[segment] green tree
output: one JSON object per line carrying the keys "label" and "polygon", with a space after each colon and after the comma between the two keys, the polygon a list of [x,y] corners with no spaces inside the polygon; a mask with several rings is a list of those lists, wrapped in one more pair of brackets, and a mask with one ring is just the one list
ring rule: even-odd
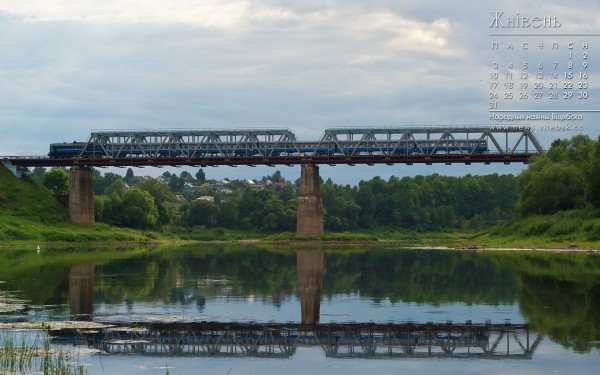
{"label": "green tree", "polygon": [[183,219],[186,224],[190,226],[197,225],[204,225],[208,227],[215,226],[217,222],[218,208],[213,202],[196,200],[189,204],[183,216]]}
{"label": "green tree", "polygon": [[98,222],[105,222],[104,218],[104,214],[106,207],[108,199],[108,197],[104,196],[96,196],[98,195],[94,196],[94,211],[95,221]]}
{"label": "green tree", "polygon": [[239,214],[238,207],[236,202],[224,202],[219,205],[219,209],[217,217],[217,225],[228,228],[237,228],[239,224]]}
{"label": "green tree", "polygon": [[94,193],[97,195],[104,195],[106,187],[110,186],[115,180],[121,180],[122,178],[121,176],[115,173],[109,172],[102,176],[98,170],[94,170],[93,175],[93,179]]}
{"label": "green tree", "polygon": [[159,216],[157,222],[158,225],[168,224],[171,220],[173,213],[172,203],[174,199],[173,195],[171,194],[168,186],[164,183],[159,182],[155,179],[147,179],[137,184],[136,187],[144,191],[147,191],[153,198],[158,210]]}
{"label": "green tree", "polygon": [[269,180],[274,183],[277,182],[284,182],[286,181],[279,170],[276,170],[272,175],[269,176],[265,176],[261,179],[264,181]]}
{"label": "green tree", "polygon": [[46,173],[46,169],[42,167],[35,167],[32,172],[31,175],[34,179],[41,183],[44,181],[44,174]]}
{"label": "green tree", "polygon": [[589,201],[596,207],[600,207],[600,136],[595,145],[594,151],[592,154],[589,170],[587,173],[587,196]]}
{"label": "green tree", "polygon": [[67,172],[62,169],[58,168],[53,168],[44,174],[43,185],[45,186],[55,194],[63,195],[64,194],[68,194],[69,188],[69,176]]}
{"label": "green tree", "polygon": [[134,173],[132,169],[133,168],[128,168],[124,179],[129,186],[133,186],[134,182],[135,184]]}
{"label": "green tree", "polygon": [[295,200],[296,197],[293,186],[288,184],[288,185],[282,187],[278,190],[279,198],[284,201],[286,202],[291,200]]}
{"label": "green tree", "polygon": [[592,141],[587,135],[578,135],[569,139],[559,139],[554,141],[547,153],[534,159],[527,170],[519,176],[519,184],[521,188],[521,194],[517,206],[519,213],[523,215],[538,214],[550,214],[560,211],[581,208],[594,199],[594,181],[598,174],[594,174],[596,166],[600,171],[596,157],[597,142]]}
{"label": "green tree", "polygon": [[169,181],[168,185],[171,191],[175,193],[175,192],[179,192],[182,191],[185,184],[185,182],[183,178],[179,177],[175,174],[172,174],[169,179]]}
{"label": "green tree", "polygon": [[376,209],[376,201],[372,191],[368,182],[364,181],[359,181],[359,190],[357,195],[356,202],[360,208],[359,219],[359,223],[361,227],[365,228],[369,228],[373,226],[374,222],[374,217]]}
{"label": "green tree", "polygon": [[524,215],[537,214],[551,214],[562,210],[566,210],[583,207],[584,201],[584,176],[577,166],[563,162],[559,163],[548,163],[538,170],[530,170],[522,172],[521,181],[521,186],[522,192],[518,205],[520,213]]}
{"label": "green tree", "polygon": [[195,175],[195,176],[198,181],[198,182],[202,183],[206,181],[206,178],[205,173],[202,168],[199,168],[198,172]]}
{"label": "green tree", "polygon": [[123,179],[119,178],[120,179],[115,179],[110,185],[106,187],[104,191],[105,195],[107,195],[111,197],[111,199],[119,199],[123,197],[126,191],[127,190],[126,185]]}
{"label": "green tree", "polygon": [[125,226],[133,228],[150,228],[156,225],[159,215],[158,210],[150,193],[135,187],[126,191],[122,199],[120,206],[121,211],[119,216],[121,223]]}

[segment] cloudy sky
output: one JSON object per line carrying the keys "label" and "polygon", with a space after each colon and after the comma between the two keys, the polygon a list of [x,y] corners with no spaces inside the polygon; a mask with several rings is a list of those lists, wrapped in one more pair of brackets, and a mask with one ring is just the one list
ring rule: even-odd
{"label": "cloudy sky", "polygon": [[[498,56],[490,49],[492,10],[532,17],[559,17],[563,33],[600,33],[600,3],[596,1],[526,1],[502,0],[491,2],[476,0],[451,1],[433,0],[305,0],[296,2],[276,0],[18,0],[0,0],[0,155],[45,155],[51,142],[85,140],[94,129],[220,128],[227,127],[284,127],[292,129],[301,139],[318,139],[326,126],[424,125],[431,124],[452,125],[491,124],[488,113],[490,64]],[[417,173],[441,173],[458,174],[471,171],[463,167],[379,167],[353,169],[349,167],[323,168],[323,174],[350,183],[376,175],[413,175]],[[600,37],[589,36],[590,52],[590,97],[581,108],[600,109],[599,79],[600,68]],[[208,177],[239,177],[273,173],[269,168],[222,168],[207,170]],[[582,123],[586,133],[597,137],[599,115],[587,112]],[[574,132],[546,132],[539,136],[547,147],[553,138],[573,136]],[[520,167],[495,166],[493,171],[474,167],[473,173],[516,172]],[[297,168],[284,168],[287,178],[296,179]],[[548,44],[565,39],[544,39]],[[147,168],[135,174],[149,173]]]}

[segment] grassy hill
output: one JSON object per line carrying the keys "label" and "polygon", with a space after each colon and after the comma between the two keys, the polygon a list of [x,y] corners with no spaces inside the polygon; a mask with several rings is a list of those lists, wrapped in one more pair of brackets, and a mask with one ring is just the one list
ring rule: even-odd
{"label": "grassy hill", "polygon": [[59,203],[45,187],[27,176],[21,179],[16,177],[0,164],[0,243],[19,243],[53,241],[57,242],[96,241],[147,241],[149,238],[140,232],[118,228],[114,228],[103,224],[97,224],[93,226],[84,226],[71,223],[69,219],[67,209]]}
{"label": "grassy hill", "polygon": [[583,247],[600,248],[600,209],[588,207],[580,209],[561,211],[548,215],[535,215],[514,219],[497,225],[492,228],[484,235],[473,240],[474,242],[489,245],[529,247],[543,246],[562,247],[568,247],[571,243]]}

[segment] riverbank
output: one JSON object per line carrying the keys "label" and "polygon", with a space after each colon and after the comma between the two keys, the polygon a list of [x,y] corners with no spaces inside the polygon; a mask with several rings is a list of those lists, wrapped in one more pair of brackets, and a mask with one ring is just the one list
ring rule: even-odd
{"label": "riverbank", "polygon": [[320,236],[296,237],[293,232],[277,233],[262,233],[254,231],[232,230],[222,228],[202,229],[193,229],[174,227],[165,228],[161,231],[143,231],[113,227],[103,224],[96,224],[92,226],[84,226],[68,223],[58,225],[37,227],[29,227],[23,224],[20,228],[31,228],[22,232],[31,234],[19,239],[0,240],[0,248],[34,248],[39,245],[45,248],[57,248],[87,246],[100,247],[118,247],[169,244],[204,243],[235,243],[244,245],[262,245],[276,247],[311,247],[343,245],[354,246],[388,245],[409,248],[437,248],[478,251],[483,250],[526,250],[577,251],[600,250],[600,242],[569,237],[565,239],[560,239],[537,236],[519,238],[499,236],[490,232],[475,232],[457,231],[422,233],[416,233],[408,231],[376,231],[371,233],[353,232],[330,232]]}

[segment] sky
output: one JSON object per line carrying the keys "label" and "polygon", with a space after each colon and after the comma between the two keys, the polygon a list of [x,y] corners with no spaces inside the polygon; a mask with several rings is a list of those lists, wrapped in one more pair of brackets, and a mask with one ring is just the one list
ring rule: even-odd
{"label": "sky", "polygon": [[[505,50],[504,43],[511,40],[489,35],[495,32],[521,32],[600,33],[600,3],[594,0],[568,1],[393,0],[306,0],[295,2],[275,0],[103,0],[0,0],[0,155],[46,155],[51,142],[86,141],[92,130],[119,129],[190,129],[288,127],[302,140],[319,139],[324,128],[338,126],[381,126],[498,124],[488,116],[491,62],[549,60],[565,61],[565,37],[520,37],[513,40],[545,43],[544,51]],[[383,177],[438,173],[456,175],[468,173],[518,173],[524,166],[511,164],[484,166],[394,166],[322,167],[321,175],[350,185],[379,174]],[[571,37],[577,44],[576,53],[582,53],[579,42],[589,42],[589,99],[569,102],[570,108],[600,109],[600,36]],[[490,29],[494,12],[503,12],[503,16],[557,17],[562,25],[556,29]],[[252,178],[274,173],[269,167],[208,168],[207,178]],[[588,112],[575,124],[584,126],[583,132],[595,138],[599,135],[598,113]],[[553,139],[574,136],[582,131],[539,131],[537,136],[547,148]],[[502,101],[503,106],[554,108],[554,101]],[[290,180],[298,178],[299,168],[279,167]],[[135,169],[136,174],[161,174],[164,169]],[[561,50],[552,52],[549,45],[559,41]],[[491,50],[492,41],[500,41],[501,49]]]}

